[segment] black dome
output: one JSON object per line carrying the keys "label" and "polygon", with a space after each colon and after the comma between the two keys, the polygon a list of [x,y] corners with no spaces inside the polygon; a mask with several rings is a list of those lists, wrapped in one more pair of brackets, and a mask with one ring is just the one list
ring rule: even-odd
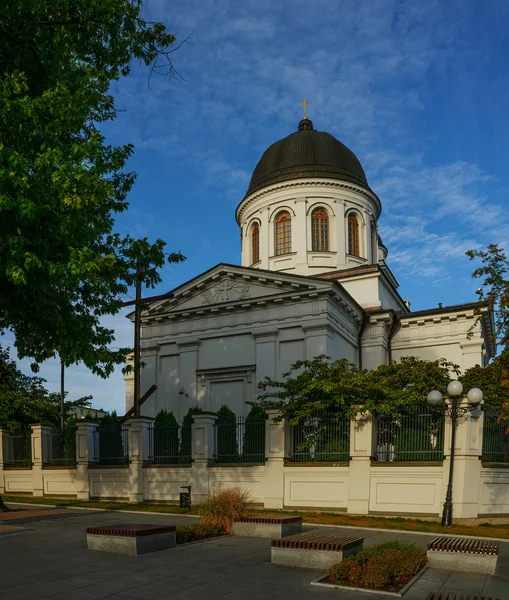
{"label": "black dome", "polygon": [[273,144],[264,152],[253,173],[246,196],[270,185],[301,178],[312,178],[316,177],[334,179],[354,183],[369,189],[365,173],[358,159],[353,152],[338,140],[328,133],[313,130],[311,121],[306,119],[300,122],[298,131]]}

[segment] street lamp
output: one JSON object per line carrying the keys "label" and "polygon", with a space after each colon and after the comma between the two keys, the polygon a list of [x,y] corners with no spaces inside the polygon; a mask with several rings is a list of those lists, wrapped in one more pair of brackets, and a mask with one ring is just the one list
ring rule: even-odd
{"label": "street lamp", "polygon": [[427,397],[427,401],[432,410],[438,411],[451,418],[452,429],[451,438],[451,452],[449,476],[446,498],[443,509],[442,522],[442,526],[452,526],[452,513],[453,509],[452,498],[453,471],[454,465],[456,431],[458,418],[470,411],[473,417],[479,417],[481,413],[481,406],[483,403],[483,392],[477,388],[473,388],[467,393],[468,406],[460,407],[463,391],[463,385],[456,380],[449,383],[447,390],[450,403],[448,407],[443,401],[442,394],[436,390],[431,391]]}

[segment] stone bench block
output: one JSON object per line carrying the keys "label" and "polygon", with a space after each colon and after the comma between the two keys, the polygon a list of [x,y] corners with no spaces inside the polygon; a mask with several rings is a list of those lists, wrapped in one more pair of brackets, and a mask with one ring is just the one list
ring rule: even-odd
{"label": "stone bench block", "polygon": [[295,535],[302,532],[302,517],[289,517],[253,516],[240,519],[234,523],[234,534],[239,536],[268,538],[272,539],[285,537]]}
{"label": "stone bench block", "polygon": [[363,549],[363,538],[338,534],[312,531],[271,541],[271,563],[296,567],[325,570],[341,561],[346,557]]}
{"label": "stone bench block", "polygon": [[428,545],[427,551],[428,565],[434,568],[465,572],[471,572],[494,575],[496,569],[499,551],[499,544],[493,541],[462,538],[442,537],[436,537]]}
{"label": "stone bench block", "polygon": [[86,529],[87,539],[87,546],[88,550],[134,555],[138,555],[156,551],[174,548],[176,544],[176,526],[159,526],[136,524],[120,524],[103,527],[92,527]]}

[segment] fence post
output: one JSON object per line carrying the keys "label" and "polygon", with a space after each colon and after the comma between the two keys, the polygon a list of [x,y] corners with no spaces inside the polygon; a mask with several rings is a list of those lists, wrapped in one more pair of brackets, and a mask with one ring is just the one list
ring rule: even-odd
{"label": "fence post", "polygon": [[270,509],[282,509],[284,505],[284,458],[288,455],[287,446],[289,438],[287,430],[287,425],[284,419],[278,423],[274,423],[274,419],[281,413],[276,409],[267,410],[265,445],[265,458],[266,456],[264,483],[264,507]]}
{"label": "fence post", "polygon": [[48,456],[48,449],[51,445],[51,426],[39,424],[31,424],[30,427],[32,432],[31,436],[32,464],[32,492],[34,497],[42,497],[44,494],[44,484],[42,467],[47,462]]}
{"label": "fence post", "polygon": [[[453,518],[478,518],[481,469],[482,465],[481,461],[483,441],[483,413],[478,417],[472,417],[468,411],[464,416],[458,418],[456,437],[453,482]],[[451,436],[452,430],[450,417],[445,419],[445,427],[443,476],[441,509],[446,493],[450,467],[451,447]],[[460,406],[462,408],[469,406],[466,398],[462,398]]]}
{"label": "fence post", "polygon": [[370,413],[364,414],[357,414],[350,422],[350,452],[349,475],[349,489],[347,509],[347,513],[360,514],[369,514],[370,492],[371,468],[371,459],[376,442],[376,420]]}
{"label": "fence post", "polygon": [[153,419],[146,417],[135,417],[128,420],[128,426],[129,478],[129,503],[142,503],[144,500],[144,474],[143,465],[148,462],[150,453],[150,435],[149,430]]}
{"label": "fence post", "polygon": [[5,482],[3,473],[3,469],[4,465],[9,464],[10,460],[10,447],[11,445],[10,434],[8,430],[0,427],[0,497],[5,493]]}
{"label": "fence post", "polygon": [[206,412],[193,414],[192,435],[192,455],[191,478],[191,493],[192,503],[197,504],[206,499],[209,494],[209,482],[208,465],[214,460],[214,427],[217,417],[216,413]]}
{"label": "fence post", "polygon": [[97,428],[97,424],[85,421],[78,421],[76,431],[76,494],[78,499],[84,500],[88,500],[90,496],[90,487],[88,469],[89,463],[93,463],[96,457],[95,454],[94,433]]}

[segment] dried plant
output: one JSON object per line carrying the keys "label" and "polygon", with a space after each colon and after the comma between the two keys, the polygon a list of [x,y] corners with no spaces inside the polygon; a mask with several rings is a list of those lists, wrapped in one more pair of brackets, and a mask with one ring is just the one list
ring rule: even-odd
{"label": "dried plant", "polygon": [[210,495],[198,508],[201,519],[200,523],[203,527],[213,529],[226,534],[232,534],[234,521],[244,516],[251,499],[249,492],[241,490],[240,488],[229,488],[223,490],[217,494]]}

